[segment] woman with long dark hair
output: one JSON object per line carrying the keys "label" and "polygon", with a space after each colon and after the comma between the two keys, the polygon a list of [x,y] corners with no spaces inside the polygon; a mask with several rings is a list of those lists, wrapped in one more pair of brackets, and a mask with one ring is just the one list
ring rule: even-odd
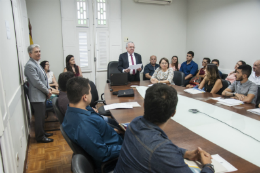
{"label": "woman with long dark hair", "polygon": [[171,62],[170,66],[173,70],[174,71],[179,71],[181,66],[182,65],[178,63],[178,56],[173,56],[171,60]]}
{"label": "woman with long dark hair", "polygon": [[243,65],[247,64],[243,61],[241,60],[237,62],[234,68],[235,70],[228,74],[227,78],[225,80],[229,81],[231,85],[235,80],[236,82],[236,76],[235,76],[237,68],[242,65]]}
{"label": "woman with long dark hair", "polygon": [[72,55],[68,55],[66,58],[66,68],[64,68],[64,72],[70,71],[74,73],[75,77],[83,77],[82,74],[81,69],[80,67],[76,65],[74,56]]}
{"label": "woman with long dark hair", "polygon": [[205,76],[201,83],[200,82],[199,89],[201,89],[205,87],[205,91],[213,94],[217,94],[221,95],[221,93],[226,89],[223,86],[221,79],[219,75],[218,68],[215,64],[207,64],[206,69]]}

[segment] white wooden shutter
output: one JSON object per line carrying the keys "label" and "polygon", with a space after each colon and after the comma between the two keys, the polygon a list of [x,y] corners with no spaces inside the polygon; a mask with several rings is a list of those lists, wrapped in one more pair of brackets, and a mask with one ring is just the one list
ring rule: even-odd
{"label": "white wooden shutter", "polygon": [[87,28],[78,28],[77,31],[78,42],[79,52],[80,68],[81,66],[82,71],[90,70],[92,65],[91,64],[90,58],[91,54],[90,47],[90,38],[89,29]]}
{"label": "white wooden shutter", "polygon": [[97,67],[97,71],[104,70],[108,69],[107,68],[107,65],[109,61],[109,32],[106,30],[102,30],[100,29],[96,31],[96,49]]}

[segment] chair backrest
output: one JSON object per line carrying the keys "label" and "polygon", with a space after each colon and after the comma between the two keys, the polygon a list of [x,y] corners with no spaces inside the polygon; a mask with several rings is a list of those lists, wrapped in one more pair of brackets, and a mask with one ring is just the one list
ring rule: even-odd
{"label": "chair backrest", "polygon": [[92,166],[84,156],[80,154],[76,154],[78,155],[74,155],[72,159],[72,172],[75,173],[94,173],[94,170]]}
{"label": "chair backrest", "polygon": [[118,61],[111,61],[108,63],[107,70],[107,80],[110,80],[110,75],[113,73],[121,73],[118,69]]}
{"label": "chair backrest", "polygon": [[61,124],[62,124],[64,117],[64,116],[61,112],[58,106],[58,97],[54,97],[52,100],[52,103],[54,111],[56,115],[57,116],[60,123]]}
{"label": "chair backrest", "polygon": [[29,100],[29,90],[28,81],[26,81],[23,86],[24,88],[24,92],[25,94],[28,98]]}
{"label": "chair backrest", "polygon": [[88,161],[92,167],[93,171],[95,169],[94,162],[91,156],[83,149],[78,145],[71,140],[70,139],[67,135],[62,126],[62,123],[60,126],[60,130],[63,136],[70,147],[74,154],[81,154],[85,156],[85,157]]}
{"label": "chair backrest", "polygon": [[221,79],[222,83],[223,87],[222,86],[223,91],[229,86],[229,82],[225,80],[222,79],[222,81]]}
{"label": "chair backrest", "polygon": [[222,79],[226,79],[228,75],[229,74],[226,74],[222,73]]}
{"label": "chair backrest", "polygon": [[94,83],[91,81],[89,81],[89,82],[91,89],[92,99],[90,105],[91,107],[95,107],[97,103],[96,101],[99,100],[98,92],[96,87]]}
{"label": "chair backrest", "polygon": [[173,83],[174,81],[175,85],[182,86],[184,87],[185,83],[185,74],[182,72],[178,71],[174,71]]}
{"label": "chair backrest", "polygon": [[[258,86],[258,90],[257,97],[256,104],[259,103],[260,103],[260,86]],[[258,105],[257,106],[258,108]]]}

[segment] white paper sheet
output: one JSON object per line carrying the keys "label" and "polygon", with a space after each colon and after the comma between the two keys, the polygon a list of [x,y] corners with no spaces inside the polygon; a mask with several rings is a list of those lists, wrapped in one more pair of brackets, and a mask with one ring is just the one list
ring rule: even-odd
{"label": "white paper sheet", "polygon": [[128,105],[132,105],[134,107],[141,107],[141,105],[137,102],[121,102],[127,104]]}
{"label": "white paper sheet", "polygon": [[132,69],[130,70],[141,68],[142,66],[142,64],[138,64],[134,65],[130,65],[128,69]]}
{"label": "white paper sheet", "polygon": [[191,88],[189,89],[185,89],[184,91],[191,94],[195,94],[204,93],[205,91],[195,89]]}
{"label": "white paper sheet", "polygon": [[255,108],[257,109],[250,109],[246,110],[248,111],[255,114],[260,115],[260,108]]}
{"label": "white paper sheet", "polygon": [[132,85],[129,87],[133,87],[134,88],[139,86],[137,85]]}
{"label": "white paper sheet", "polygon": [[105,105],[104,108],[105,110],[109,110],[121,108],[132,108],[134,107],[130,104],[122,103],[113,103],[115,104]]}
{"label": "white paper sheet", "polygon": [[230,172],[237,171],[237,168],[236,168],[220,156],[217,154],[216,155],[212,155],[212,158],[218,162],[224,167],[225,167],[227,171],[224,172]]}

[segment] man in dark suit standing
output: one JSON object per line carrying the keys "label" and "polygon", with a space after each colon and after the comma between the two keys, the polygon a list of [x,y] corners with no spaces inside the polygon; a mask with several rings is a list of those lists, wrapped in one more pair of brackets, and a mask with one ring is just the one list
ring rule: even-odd
{"label": "man in dark suit standing", "polygon": [[130,41],[126,43],[126,48],[127,52],[120,54],[119,59],[118,66],[118,70],[123,73],[128,73],[128,80],[131,81],[140,81],[140,73],[142,70],[143,66],[140,68],[132,70],[128,69],[130,65],[133,65],[142,64],[142,59],[140,54],[134,53],[135,46],[133,42]]}

